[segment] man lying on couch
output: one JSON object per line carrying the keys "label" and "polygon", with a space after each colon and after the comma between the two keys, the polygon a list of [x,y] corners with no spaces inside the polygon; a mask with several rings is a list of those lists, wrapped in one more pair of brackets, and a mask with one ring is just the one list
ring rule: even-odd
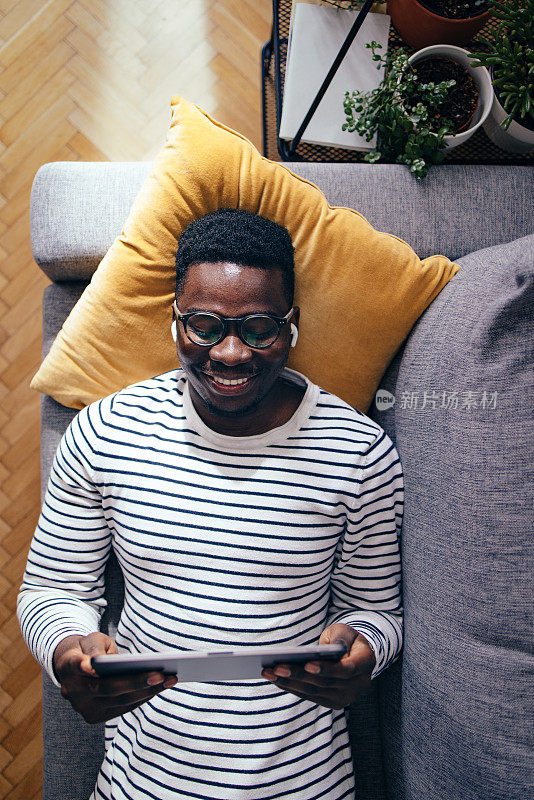
{"label": "man lying on couch", "polygon": [[[399,538],[403,504],[402,469],[394,446],[378,424],[284,365],[298,334],[299,309],[293,306],[293,246],[285,227],[245,211],[223,210],[194,221],[182,234],[178,246],[173,328],[180,368],[129,387],[83,409],[69,427],[58,449],[19,599],[20,624],[29,647],[87,722],[106,721],[106,751],[93,798],[213,798],[243,800],[285,796],[301,800],[354,798],[354,779],[344,710],[399,653],[402,645]],[[307,644],[344,642],[349,652],[337,663],[314,661],[303,666],[283,665],[264,671],[258,680],[181,684],[160,672],[99,679],[91,669],[90,656],[101,653],[250,647],[268,644]],[[125,578],[125,602],[115,641],[97,630],[104,605],[104,568],[112,545]],[[331,330],[332,342],[342,333]]]}

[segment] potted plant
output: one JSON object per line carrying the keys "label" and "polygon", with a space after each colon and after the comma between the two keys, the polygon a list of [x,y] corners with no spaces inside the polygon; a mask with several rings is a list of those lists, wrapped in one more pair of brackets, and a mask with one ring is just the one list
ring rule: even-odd
{"label": "potted plant", "polygon": [[392,23],[403,40],[412,47],[418,49],[435,44],[447,43],[461,46],[468,43],[483,26],[490,16],[491,0],[423,0],[388,0],[388,10]]}
{"label": "potted plant", "polygon": [[452,119],[453,134],[444,135],[444,143],[447,148],[455,147],[466,141],[485,121],[489,115],[492,105],[494,95],[488,70],[480,67],[477,68],[471,63],[469,53],[463,49],[449,44],[441,44],[426,47],[409,57],[409,63],[416,67],[419,79],[426,82],[438,79],[443,70],[442,63],[447,62],[454,68],[449,67],[447,73],[457,83],[450,91],[447,98],[448,108],[442,112]]}
{"label": "potted plant", "polygon": [[404,50],[390,51],[384,57],[376,52],[381,46],[373,41],[365,45],[372,50],[372,59],[385,67],[384,78],[376,89],[365,93],[358,90],[345,93],[344,106],[346,120],[342,129],[357,132],[369,142],[376,133],[377,143],[376,148],[365,155],[364,160],[371,162],[384,161],[405,164],[419,180],[426,175],[430,165],[443,162],[445,149],[463,143],[483,122],[491,108],[493,93],[489,73],[482,67],[475,68],[470,64],[468,52],[446,44],[427,48],[409,57]]}
{"label": "potted plant", "polygon": [[485,50],[471,55],[477,60],[472,62],[475,66],[482,65],[490,68],[494,87],[494,100],[490,114],[484,125],[485,132],[493,142],[503,149],[512,152],[528,152],[534,149],[534,0],[507,0],[507,2],[495,2],[495,17],[499,22],[499,27],[492,42],[482,36],[475,39],[485,46]]}

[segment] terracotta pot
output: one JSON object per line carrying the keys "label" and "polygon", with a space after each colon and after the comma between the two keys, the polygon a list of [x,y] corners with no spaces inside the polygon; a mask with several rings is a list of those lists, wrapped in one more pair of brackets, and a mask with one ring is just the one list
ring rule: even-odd
{"label": "terracotta pot", "polygon": [[388,0],[387,9],[393,24],[402,39],[410,46],[419,49],[431,45],[443,43],[457,45],[467,44],[482,27],[490,16],[490,10],[486,11],[474,17],[463,19],[451,19],[439,16],[426,7],[418,0]]}

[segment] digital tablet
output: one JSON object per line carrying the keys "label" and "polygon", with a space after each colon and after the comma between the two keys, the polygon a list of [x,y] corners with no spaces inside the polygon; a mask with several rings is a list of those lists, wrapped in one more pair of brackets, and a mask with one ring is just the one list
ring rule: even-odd
{"label": "digital tablet", "polygon": [[347,651],[344,644],[281,647],[277,645],[249,648],[239,650],[221,649],[210,651],[179,651],[175,650],[137,654],[98,655],[91,658],[93,669],[101,676],[138,672],[159,671],[164,673],[177,675],[179,682],[213,682],[229,680],[260,679],[263,668],[282,663],[300,663],[318,659],[339,660]]}

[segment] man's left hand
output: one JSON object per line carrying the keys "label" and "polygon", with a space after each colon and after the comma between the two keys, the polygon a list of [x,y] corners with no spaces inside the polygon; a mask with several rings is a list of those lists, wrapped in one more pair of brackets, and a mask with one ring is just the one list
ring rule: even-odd
{"label": "man's left hand", "polygon": [[326,644],[345,643],[348,652],[337,662],[322,660],[316,660],[301,664],[280,664],[262,670],[262,676],[280,688],[299,697],[310,700],[320,705],[335,709],[340,709],[353,702],[361,695],[369,691],[371,684],[371,674],[376,662],[375,656],[366,638],[351,627],[342,623],[336,623],[323,630],[318,644]]}

